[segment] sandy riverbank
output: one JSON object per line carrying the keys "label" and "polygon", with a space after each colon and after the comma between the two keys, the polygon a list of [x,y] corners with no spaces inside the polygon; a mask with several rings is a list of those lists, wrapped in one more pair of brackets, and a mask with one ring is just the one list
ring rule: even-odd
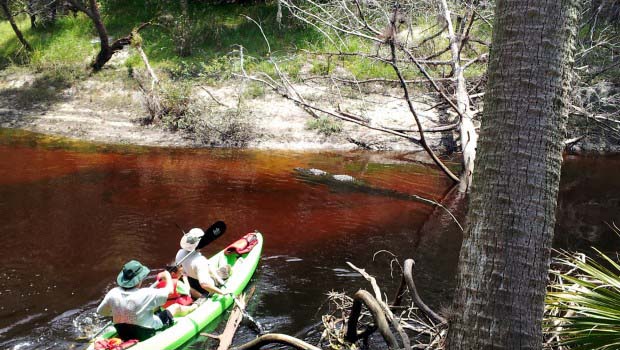
{"label": "sandy riverbank", "polygon": [[[182,131],[169,131],[160,123],[145,125],[140,122],[146,115],[141,92],[126,79],[113,79],[114,75],[127,74],[120,71],[115,73],[106,72],[107,76],[89,76],[79,81],[66,84],[52,82],[44,73],[4,72],[0,77],[0,127],[22,129],[42,133],[105,143],[171,147],[191,147],[228,146],[221,142],[207,142],[198,135]],[[194,97],[202,108],[202,118],[213,118],[217,115],[221,120],[234,113],[248,123],[251,134],[245,146],[258,149],[317,150],[347,150],[356,149],[410,151],[418,151],[422,148],[416,142],[347,122],[338,122],[342,130],[329,136],[308,127],[308,122],[313,119],[307,112],[290,101],[265,89],[260,89],[258,93],[248,93],[249,88],[258,89],[238,80],[233,80],[214,86],[195,86]],[[376,92],[361,94],[338,90],[318,84],[300,85],[296,88],[311,103],[327,109],[337,106],[342,110],[365,117],[372,126],[416,130],[414,120],[402,98],[400,89],[377,88]],[[452,132],[427,134],[430,144],[441,152],[454,147]],[[429,128],[444,124],[436,114],[423,111],[430,106],[420,101],[415,105],[419,110],[424,126]]]}

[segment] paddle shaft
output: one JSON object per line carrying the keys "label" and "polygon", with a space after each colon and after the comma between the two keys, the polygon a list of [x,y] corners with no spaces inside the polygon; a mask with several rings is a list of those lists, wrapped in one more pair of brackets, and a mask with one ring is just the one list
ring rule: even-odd
{"label": "paddle shaft", "polygon": [[92,336],[90,338],[89,342],[91,342],[98,336],[106,329],[113,324],[113,321],[109,321],[96,333]]}

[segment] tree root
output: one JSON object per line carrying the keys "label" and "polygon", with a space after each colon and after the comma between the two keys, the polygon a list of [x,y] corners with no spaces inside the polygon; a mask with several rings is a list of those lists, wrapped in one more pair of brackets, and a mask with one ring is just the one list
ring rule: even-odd
{"label": "tree root", "polygon": [[358,290],[354,296],[354,301],[349,318],[345,339],[350,342],[353,343],[360,339],[360,336],[357,332],[357,324],[361,311],[362,303],[366,306],[371,313],[376,323],[376,325],[390,349],[397,349],[399,346],[396,338],[391,331],[383,310],[378,301],[368,292],[364,290]]}
{"label": "tree root", "polygon": [[301,340],[288,335],[275,333],[263,335],[251,341],[233,349],[234,350],[255,350],[259,349],[263,346],[275,343],[287,345],[297,349],[304,350],[322,350],[317,347],[307,343]]}
{"label": "tree root", "polygon": [[414,263],[413,259],[408,259],[404,261],[403,272],[403,279],[406,283],[408,287],[412,297],[414,304],[430,318],[433,322],[443,324],[447,323],[446,319],[436,313],[422,301],[417,291],[417,289],[413,280],[413,269]]}

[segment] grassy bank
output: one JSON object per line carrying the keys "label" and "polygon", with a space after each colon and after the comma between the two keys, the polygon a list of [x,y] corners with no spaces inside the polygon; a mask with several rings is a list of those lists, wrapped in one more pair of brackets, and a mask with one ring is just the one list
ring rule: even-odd
{"label": "grassy bank", "polygon": [[[191,25],[190,33],[192,52],[190,56],[180,57],[176,52],[174,24],[166,23],[166,18],[178,18],[181,14],[179,9],[169,5],[164,9],[146,5],[144,1],[129,1],[108,3],[101,11],[110,36],[114,38],[127,35],[132,29],[141,23],[151,21],[156,24],[141,32],[145,51],[155,67],[171,69],[200,70],[213,61],[221,60],[229,56],[235,45],[243,45],[246,51],[260,58],[264,58],[267,52],[265,43],[258,27],[243,16],[248,16],[260,22],[269,39],[273,51],[283,53],[316,46],[321,42],[319,35],[314,31],[292,23],[283,23],[283,28],[279,29],[275,20],[276,10],[272,5],[257,5],[245,6],[233,4],[217,5],[191,4],[189,14]],[[62,16],[52,25],[45,28],[31,29],[29,19],[24,15],[16,18],[18,25],[34,48],[34,52],[30,57],[26,57],[7,20],[0,22],[0,59],[3,66],[10,64],[24,65],[28,64],[34,67],[86,64],[91,60],[98,50],[97,36],[91,21],[83,14],[79,13],[76,17],[70,14]],[[137,64],[141,61],[135,52],[128,60],[128,65]]]}
{"label": "grassy bank", "polygon": [[[391,67],[382,62],[356,57],[330,57],[312,54],[318,52],[334,52],[339,51],[377,53],[377,45],[349,37],[343,46],[340,42],[338,49],[317,30],[285,14],[281,25],[276,22],[276,5],[270,2],[250,5],[234,4],[211,5],[199,2],[189,4],[188,15],[190,24],[186,36],[190,38],[191,54],[184,57],[179,56],[179,24],[183,17],[177,2],[168,2],[165,7],[153,5],[144,0],[110,1],[102,3],[101,12],[110,37],[115,38],[124,36],[141,23],[150,21],[155,24],[141,31],[144,49],[155,69],[169,73],[172,78],[204,78],[214,81],[226,80],[238,68],[239,45],[244,47],[246,70],[274,73],[272,65],[268,61],[268,48],[260,28],[245,16],[259,22],[271,48],[271,57],[278,61],[285,72],[295,80],[302,69],[310,75],[325,75],[333,72],[336,67],[359,79],[376,78],[396,79]],[[16,18],[18,25],[35,50],[27,56],[7,21],[0,21],[0,69],[10,66],[24,66],[39,71],[52,69],[85,68],[98,52],[98,39],[91,20],[82,13],[75,15],[70,13],[58,17],[53,25],[38,29],[31,28],[28,16],[22,15]],[[142,61],[135,50],[131,50],[123,65],[129,68],[142,67]],[[404,74],[409,78],[420,78],[416,69],[405,69]],[[447,39],[439,37],[432,45],[444,45]],[[449,58],[449,53],[445,53],[440,59]]]}

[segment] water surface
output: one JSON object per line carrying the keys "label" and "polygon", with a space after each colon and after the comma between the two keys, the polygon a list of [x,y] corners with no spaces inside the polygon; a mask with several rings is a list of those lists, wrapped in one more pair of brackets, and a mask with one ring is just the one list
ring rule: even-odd
{"label": "water surface", "polygon": [[[90,145],[25,133],[0,130],[0,340],[0,349],[46,349],[84,346],[81,339],[91,323],[102,324],[93,309],[111,287],[120,268],[125,261],[136,258],[156,271],[173,258],[182,232],[177,228],[206,227],[218,219],[228,223],[228,233],[204,250],[208,256],[241,235],[257,229],[265,235],[264,256],[252,283],[257,289],[249,310],[270,331],[295,334],[318,322],[324,309],[325,294],[332,290],[352,292],[369,284],[346,265],[347,260],[376,275],[388,294],[394,293],[399,280],[390,276],[391,258],[416,258],[416,280],[423,296],[432,306],[448,305],[462,236],[455,223],[430,206],[408,198],[403,194],[413,194],[439,201],[448,193],[450,184],[443,175],[429,166],[403,161],[403,154],[356,152],[301,153],[268,151],[167,149]],[[604,224],[618,218],[620,187],[614,177],[620,165],[618,158],[567,158],[563,173],[556,246],[583,248],[599,243],[611,249],[619,241]],[[334,174],[348,174],[364,182],[364,186],[324,182],[297,174],[296,167],[321,169]],[[452,203],[450,209],[462,220],[464,209],[463,202]],[[198,338],[188,348],[203,349],[209,340]],[[251,330],[243,329],[236,343],[253,338]]]}

